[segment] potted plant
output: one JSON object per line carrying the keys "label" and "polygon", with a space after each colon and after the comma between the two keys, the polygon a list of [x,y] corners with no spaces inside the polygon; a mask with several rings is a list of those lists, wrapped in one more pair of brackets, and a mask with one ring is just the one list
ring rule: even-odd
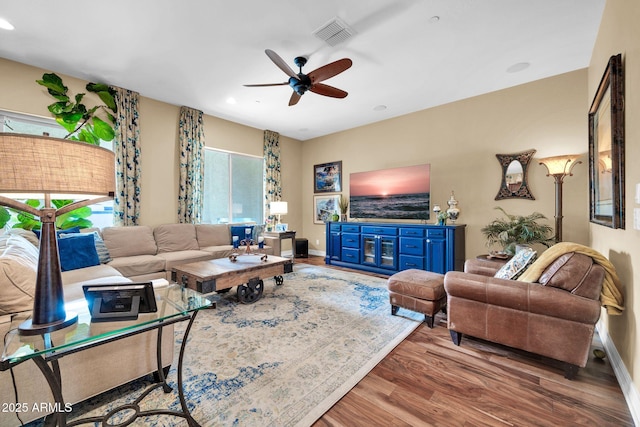
{"label": "potted plant", "polygon": [[341,216],[340,220],[346,222],[347,220],[347,212],[349,205],[349,200],[345,196],[341,195],[339,200],[338,202],[338,206],[340,210],[341,214]]}
{"label": "potted plant", "polygon": [[537,222],[546,218],[543,214],[536,212],[526,216],[514,215],[509,214],[499,207],[495,208],[500,210],[506,218],[497,218],[480,230],[487,239],[487,248],[496,243],[500,244],[505,252],[509,255],[514,255],[516,250],[516,245],[525,245],[540,244],[549,247],[556,242],[552,236],[553,230],[551,226]]}

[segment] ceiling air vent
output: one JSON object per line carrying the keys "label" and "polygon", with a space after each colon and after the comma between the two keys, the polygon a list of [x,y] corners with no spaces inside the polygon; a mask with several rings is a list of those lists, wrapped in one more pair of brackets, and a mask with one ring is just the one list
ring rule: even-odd
{"label": "ceiling air vent", "polygon": [[313,33],[317,37],[324,41],[330,46],[334,46],[351,38],[356,32],[339,18],[336,17],[325,24]]}

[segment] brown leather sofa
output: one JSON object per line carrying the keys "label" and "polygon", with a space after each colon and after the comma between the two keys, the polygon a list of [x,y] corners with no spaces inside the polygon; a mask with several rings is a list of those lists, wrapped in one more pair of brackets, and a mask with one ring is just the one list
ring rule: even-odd
{"label": "brown leather sofa", "polygon": [[445,276],[444,284],[447,295],[448,326],[454,343],[460,345],[462,334],[520,349],[565,362],[565,378],[572,379],[580,367],[586,366],[595,326],[601,314],[600,296],[605,274],[604,268],[593,261],[591,257],[580,253],[570,252],[560,256],[546,268],[536,283],[501,279],[492,277],[503,263],[473,259],[466,260],[464,272],[450,271]]}

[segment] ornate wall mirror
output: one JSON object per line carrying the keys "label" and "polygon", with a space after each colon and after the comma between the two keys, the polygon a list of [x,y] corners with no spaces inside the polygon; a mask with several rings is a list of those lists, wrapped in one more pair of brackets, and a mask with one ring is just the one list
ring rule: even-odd
{"label": "ornate wall mirror", "polygon": [[502,168],[502,179],[500,189],[495,198],[497,200],[512,198],[521,198],[535,200],[528,187],[527,178],[528,167],[529,163],[536,151],[537,150],[530,150],[524,152],[512,154],[495,154]]}
{"label": "ornate wall mirror", "polygon": [[613,228],[625,228],[625,224],[624,147],[624,79],[621,54],[610,58],[589,112],[589,161],[590,183],[590,221]]}

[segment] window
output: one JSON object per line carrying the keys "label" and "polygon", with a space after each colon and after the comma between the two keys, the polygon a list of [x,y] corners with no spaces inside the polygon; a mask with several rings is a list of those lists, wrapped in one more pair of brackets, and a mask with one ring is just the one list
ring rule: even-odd
{"label": "window", "polygon": [[[64,138],[67,134],[66,130],[56,123],[53,118],[47,118],[0,110],[0,132],[17,133],[35,135],[48,135],[53,137]],[[92,222],[93,226],[101,228],[113,225],[113,201],[108,201],[91,205],[92,213],[87,219]],[[113,150],[113,142],[102,142],[101,146],[108,149]]]}
{"label": "window", "polygon": [[262,157],[245,155],[207,148],[205,148],[205,172],[203,206],[204,204],[203,223],[263,222],[263,177],[264,161]]}

